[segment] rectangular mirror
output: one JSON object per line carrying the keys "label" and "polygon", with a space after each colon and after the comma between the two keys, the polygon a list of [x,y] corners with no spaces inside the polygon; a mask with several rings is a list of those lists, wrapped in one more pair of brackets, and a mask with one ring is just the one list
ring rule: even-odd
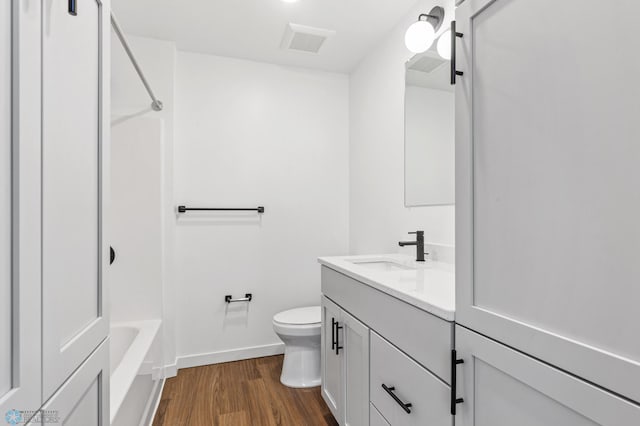
{"label": "rectangular mirror", "polygon": [[424,53],[416,55],[406,63],[405,84],[405,207],[418,206],[451,205],[455,203],[454,172],[455,154],[454,131],[454,94],[453,87],[450,83],[449,69],[450,65],[449,61],[443,59],[434,51],[430,50]]}

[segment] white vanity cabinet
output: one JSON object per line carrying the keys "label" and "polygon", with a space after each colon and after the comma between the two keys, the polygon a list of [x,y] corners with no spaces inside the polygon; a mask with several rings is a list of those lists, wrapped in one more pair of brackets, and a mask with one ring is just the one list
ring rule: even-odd
{"label": "white vanity cabinet", "polygon": [[436,316],[327,266],[322,266],[322,394],[339,424],[352,426],[373,425],[452,425],[450,376],[453,339],[453,323]]}
{"label": "white vanity cabinet", "polygon": [[363,324],[323,295],[322,302],[322,321],[323,327],[321,343],[322,357],[322,395],[335,418],[344,426],[369,425],[369,329]]}

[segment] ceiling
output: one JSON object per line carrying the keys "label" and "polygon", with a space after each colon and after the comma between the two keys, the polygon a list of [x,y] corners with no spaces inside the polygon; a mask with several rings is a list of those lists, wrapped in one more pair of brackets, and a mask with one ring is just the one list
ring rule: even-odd
{"label": "ceiling", "polygon": [[[234,57],[284,65],[299,66],[330,71],[347,72],[353,69],[357,64],[396,24],[416,4],[416,0],[299,0],[295,3],[287,3],[280,0],[112,0],[113,11],[125,33],[135,35],[174,41],[180,50]],[[280,46],[288,23],[292,23],[332,30],[336,32],[324,45],[318,55],[308,53],[283,50]]]}

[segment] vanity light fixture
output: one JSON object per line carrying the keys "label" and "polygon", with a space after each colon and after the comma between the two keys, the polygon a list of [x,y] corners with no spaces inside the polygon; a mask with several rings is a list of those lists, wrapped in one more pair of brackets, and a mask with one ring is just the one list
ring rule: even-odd
{"label": "vanity light fixture", "polygon": [[444,17],[444,10],[441,6],[436,6],[427,14],[420,14],[417,22],[413,23],[407,30],[405,34],[405,44],[410,51],[414,53],[422,53],[428,50],[432,45],[435,40],[436,31],[440,28]]}
{"label": "vanity light fixture", "polygon": [[447,60],[451,60],[451,30],[448,30],[442,34],[439,38],[437,44],[437,52],[443,59]]}

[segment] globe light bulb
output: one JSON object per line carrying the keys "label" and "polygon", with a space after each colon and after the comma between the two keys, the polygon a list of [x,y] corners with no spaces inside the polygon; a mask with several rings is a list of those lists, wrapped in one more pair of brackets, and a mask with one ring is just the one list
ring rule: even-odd
{"label": "globe light bulb", "polygon": [[452,31],[448,30],[441,35],[437,43],[437,52],[443,59],[447,60],[451,60],[451,32]]}
{"label": "globe light bulb", "polygon": [[428,21],[417,21],[408,28],[405,35],[405,43],[407,48],[414,53],[422,53],[428,50],[435,40],[435,31],[433,26]]}

